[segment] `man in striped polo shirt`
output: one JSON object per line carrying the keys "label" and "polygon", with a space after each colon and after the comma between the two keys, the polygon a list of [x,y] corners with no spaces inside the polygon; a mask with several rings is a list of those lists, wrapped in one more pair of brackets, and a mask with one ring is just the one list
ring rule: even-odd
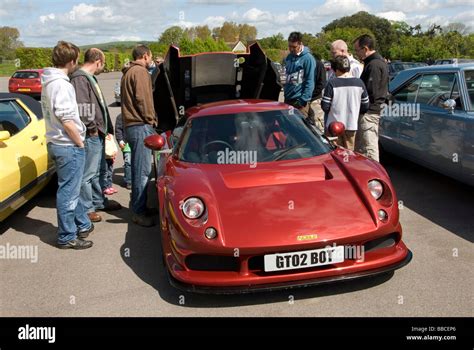
{"label": "man in striped polo shirt", "polygon": [[347,57],[342,55],[337,57],[331,62],[331,66],[337,76],[329,80],[324,91],[321,106],[326,115],[325,118],[325,130],[334,121],[342,122],[345,126],[345,133],[338,138],[337,143],[341,146],[350,150],[354,150],[355,137],[358,125],[359,114],[364,114],[369,109],[369,100],[366,88],[362,80],[358,78],[353,77],[350,72],[350,63]]}

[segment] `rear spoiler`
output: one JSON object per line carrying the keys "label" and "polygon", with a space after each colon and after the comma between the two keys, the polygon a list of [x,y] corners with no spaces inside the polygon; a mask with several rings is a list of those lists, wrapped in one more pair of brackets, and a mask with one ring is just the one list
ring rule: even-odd
{"label": "rear spoiler", "polygon": [[257,42],[249,46],[249,53],[218,52],[204,53],[180,57],[179,48],[175,46],[170,46],[163,63],[159,65],[160,73],[156,79],[154,95],[154,103],[159,122],[158,129],[162,131],[174,129],[179,119],[184,117],[186,109],[195,105],[225,100],[242,99],[265,99],[277,101],[282,87],[279,81],[279,74],[269,58],[268,59]]}

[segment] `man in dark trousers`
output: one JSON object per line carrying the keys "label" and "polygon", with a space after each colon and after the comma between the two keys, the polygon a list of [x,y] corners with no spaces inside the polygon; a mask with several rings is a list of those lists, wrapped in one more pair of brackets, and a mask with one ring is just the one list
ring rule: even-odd
{"label": "man in dark trousers", "polygon": [[132,192],[132,198],[131,205],[133,213],[132,221],[140,226],[149,227],[155,225],[153,218],[146,215],[147,191],[147,186],[152,168],[152,151],[146,148],[143,141],[146,137],[156,133],[154,128],[157,126],[158,122],[154,106],[152,82],[148,69],[152,63],[152,54],[149,48],[143,45],[139,45],[133,50],[132,54],[134,61],[127,67],[123,71],[124,75],[121,81],[121,108],[125,130],[126,139],[130,146],[131,150]]}
{"label": "man in dark trousers", "polygon": [[309,110],[308,117],[312,123],[317,126],[320,131],[324,133],[324,112],[321,107],[322,95],[323,90],[326,84],[326,71],[324,65],[320,60],[315,57],[316,64],[315,75],[315,85],[312,96]]}
{"label": "man in dark trousers", "polygon": [[113,134],[113,127],[105,99],[96,78],[96,76],[103,72],[105,64],[105,56],[103,52],[96,48],[91,48],[86,51],[84,55],[84,63],[82,67],[74,72],[71,77],[71,83],[74,87],[80,116],[87,129],[85,141],[84,141],[86,157],[84,174],[81,186],[81,199],[92,222],[98,222],[103,219],[96,211],[107,211],[118,210],[122,207],[119,203],[112,201],[108,201],[103,194],[100,184],[100,168],[105,166],[105,139],[108,135]]}
{"label": "man in dark trousers", "polygon": [[364,68],[360,78],[361,78],[367,88],[370,104],[368,112],[359,118],[358,129],[355,142],[355,150],[369,158],[379,161],[379,152],[378,141],[379,123],[382,106],[385,102],[386,97],[388,93],[388,86],[389,80],[388,67],[382,56],[375,51],[375,40],[369,35],[365,34],[354,40],[354,50],[357,55],[364,63]]}

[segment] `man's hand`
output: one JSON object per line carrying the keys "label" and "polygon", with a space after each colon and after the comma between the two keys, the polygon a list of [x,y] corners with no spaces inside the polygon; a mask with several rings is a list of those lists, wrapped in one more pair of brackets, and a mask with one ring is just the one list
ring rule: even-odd
{"label": "man's hand", "polygon": [[119,146],[122,151],[124,149],[126,144],[125,143],[122,139],[119,143]]}
{"label": "man's hand", "polygon": [[66,132],[71,139],[76,145],[77,146],[81,148],[84,148],[84,144],[80,134],[74,122],[70,120],[66,120],[68,121],[63,122],[63,126]]}

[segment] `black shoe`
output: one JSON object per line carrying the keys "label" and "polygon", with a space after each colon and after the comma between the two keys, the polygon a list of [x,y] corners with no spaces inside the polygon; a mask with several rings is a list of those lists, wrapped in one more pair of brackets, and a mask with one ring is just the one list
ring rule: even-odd
{"label": "black shoe", "polygon": [[87,249],[93,246],[93,242],[80,239],[75,239],[63,244],[58,244],[58,248],[61,249],[71,249],[80,250]]}
{"label": "black shoe", "polygon": [[80,239],[84,239],[88,237],[90,233],[94,231],[94,224],[91,223],[91,227],[89,229],[81,231],[78,231],[77,236]]}
{"label": "black shoe", "polygon": [[97,211],[105,211],[103,212],[116,211],[122,209],[122,208],[121,204],[115,201],[111,200],[107,200],[104,207],[105,208],[97,209]]}

